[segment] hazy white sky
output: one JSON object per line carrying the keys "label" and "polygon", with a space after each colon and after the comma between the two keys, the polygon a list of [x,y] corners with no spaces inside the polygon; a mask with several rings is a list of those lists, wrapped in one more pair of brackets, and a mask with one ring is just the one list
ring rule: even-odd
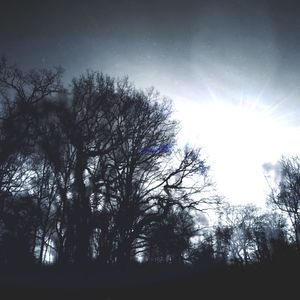
{"label": "hazy white sky", "polygon": [[269,187],[266,180],[265,164],[271,164],[275,165],[282,155],[296,155],[300,153],[300,141],[296,139],[300,134],[300,127],[291,126],[287,119],[280,119],[271,113],[271,108],[260,107],[254,102],[244,101],[237,105],[221,100],[217,102],[209,102],[201,104],[190,101],[178,101],[175,105],[177,109],[177,117],[181,120],[182,130],[180,137],[181,143],[189,143],[203,148],[203,152],[211,166],[211,170],[219,191],[223,195],[232,203],[253,203],[259,206],[264,206]]}

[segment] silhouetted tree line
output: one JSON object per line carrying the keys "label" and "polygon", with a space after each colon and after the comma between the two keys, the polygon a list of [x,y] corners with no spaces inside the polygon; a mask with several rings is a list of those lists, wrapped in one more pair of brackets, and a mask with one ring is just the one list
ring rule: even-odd
{"label": "silhouetted tree line", "polygon": [[197,149],[170,149],[175,143],[175,137],[178,130],[178,123],[171,119],[171,105],[166,99],[162,99],[154,90],[140,91],[134,88],[127,79],[117,80],[99,73],[89,72],[73,80],[70,89],[64,89],[61,81],[62,71],[58,69],[23,72],[3,59],[0,66],[1,118],[0,178],[1,250],[1,263],[12,263],[38,260],[39,264],[51,259],[59,264],[74,263],[82,264],[92,260],[102,263],[128,263],[140,257],[150,261],[171,261],[182,262],[190,245],[190,238],[195,231],[190,212],[200,210],[203,205],[215,204],[216,198],[205,195],[211,184],[208,175],[208,167]]}
{"label": "silhouetted tree line", "polygon": [[[175,147],[179,124],[172,119],[172,105],[152,89],[144,91],[138,90],[125,79],[117,80],[97,72],[88,72],[73,80],[68,89],[62,85],[62,69],[22,71],[2,58],[0,65],[0,95],[1,99],[0,122],[0,264],[15,265],[50,262],[62,265],[95,262],[101,264],[126,264],[137,261],[153,263],[198,264],[216,261],[241,264],[271,261],[297,251],[299,247],[300,161],[296,158],[282,158],[280,180],[274,184],[270,196],[270,201],[280,211],[262,212],[252,205],[234,206],[220,202],[213,190],[213,185],[208,175],[209,168],[199,149]],[[206,208],[214,208],[218,216],[218,224],[208,228],[197,219],[204,219],[203,214]]]}

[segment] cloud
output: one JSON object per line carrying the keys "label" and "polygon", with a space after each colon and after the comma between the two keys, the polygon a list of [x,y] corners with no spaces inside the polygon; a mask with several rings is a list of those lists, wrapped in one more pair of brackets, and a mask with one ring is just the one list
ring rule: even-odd
{"label": "cloud", "polygon": [[267,162],[262,165],[262,169],[263,168],[265,174],[268,178],[272,178],[275,182],[279,181],[281,177],[281,167],[280,162],[273,163],[269,162]]}

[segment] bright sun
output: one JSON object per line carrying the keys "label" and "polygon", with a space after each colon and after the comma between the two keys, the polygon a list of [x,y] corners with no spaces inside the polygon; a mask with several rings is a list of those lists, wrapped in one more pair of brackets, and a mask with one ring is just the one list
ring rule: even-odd
{"label": "bright sun", "polygon": [[212,167],[212,172],[220,192],[226,196],[229,200],[235,203],[254,203],[260,206],[264,206],[268,189],[262,164],[269,163],[275,163],[284,154],[300,154],[300,144],[295,137],[300,136],[299,128],[288,126],[286,120],[273,116],[272,107],[263,105],[254,99],[247,99],[238,104],[233,104],[228,101],[222,101],[208,102],[208,104],[185,103],[178,110],[178,117],[182,124],[182,130],[179,139],[179,143],[187,143],[202,147]]}

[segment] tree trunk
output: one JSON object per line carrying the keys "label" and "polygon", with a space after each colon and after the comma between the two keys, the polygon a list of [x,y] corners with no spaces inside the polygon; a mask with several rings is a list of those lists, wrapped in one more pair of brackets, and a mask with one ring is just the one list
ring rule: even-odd
{"label": "tree trunk", "polygon": [[83,264],[87,263],[90,257],[90,252],[89,254],[90,246],[90,238],[91,232],[89,224],[90,224],[90,207],[89,200],[86,195],[86,189],[84,181],[84,173],[86,165],[86,159],[82,150],[82,147],[80,147],[77,152],[77,159],[75,169],[75,188],[76,192],[74,200],[74,210],[75,236],[75,263]]}

